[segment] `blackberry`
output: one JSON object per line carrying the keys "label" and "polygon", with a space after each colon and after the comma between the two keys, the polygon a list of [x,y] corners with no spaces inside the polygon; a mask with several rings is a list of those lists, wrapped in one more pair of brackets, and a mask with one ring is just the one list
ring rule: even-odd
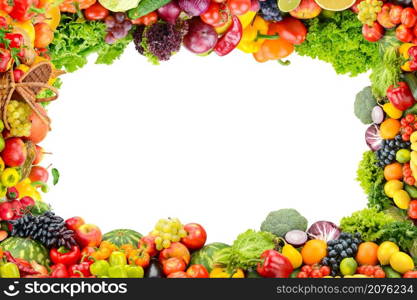
{"label": "blackberry", "polygon": [[409,149],[411,145],[411,143],[406,141],[403,141],[401,135],[397,135],[394,139],[388,140],[382,140],[381,147],[380,149],[376,151],[376,156],[378,160],[377,165],[377,166],[382,167],[384,167],[389,164],[393,163],[396,159],[396,154],[398,150],[403,149]]}
{"label": "blackberry", "polygon": [[344,232],[342,232],[340,236],[337,240],[332,240],[327,243],[328,247],[327,246],[328,255],[322,260],[322,264],[331,267],[331,276],[335,276],[339,274],[339,266],[341,261],[345,258],[349,257],[353,257],[357,254],[358,246],[362,241],[359,233],[352,234]]}
{"label": "blackberry", "polygon": [[277,1],[275,0],[268,0],[264,1],[260,1],[260,10],[262,18],[267,21],[274,21],[278,22],[283,20],[282,12],[278,9]]}
{"label": "blackberry", "polygon": [[63,246],[69,249],[76,244],[74,236],[74,232],[66,227],[64,219],[55,215],[52,211],[48,211],[43,214],[38,216],[27,214],[20,218],[8,222],[13,226],[13,228],[10,235],[24,238],[28,237],[41,243],[49,248],[58,248]]}

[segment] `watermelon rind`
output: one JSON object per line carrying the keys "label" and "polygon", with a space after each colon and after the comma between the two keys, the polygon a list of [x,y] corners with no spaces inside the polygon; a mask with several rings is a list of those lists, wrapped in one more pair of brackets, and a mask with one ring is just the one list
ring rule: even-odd
{"label": "watermelon rind", "polygon": [[45,246],[38,242],[29,238],[10,237],[0,243],[1,250],[10,252],[13,257],[23,259],[29,262],[34,261],[40,264],[45,266],[49,266],[50,262],[49,257],[49,252]]}
{"label": "watermelon rind", "polygon": [[126,244],[130,244],[136,247],[138,246],[138,243],[142,236],[140,233],[134,230],[128,229],[116,229],[104,234],[103,239],[104,240],[112,243],[119,247]]}
{"label": "watermelon rind", "polygon": [[209,272],[211,272],[214,267],[214,263],[216,260],[216,254],[221,250],[227,248],[231,247],[230,246],[226,244],[218,242],[208,244],[201,249],[193,253],[191,259],[191,264],[200,264],[204,266],[207,270]]}

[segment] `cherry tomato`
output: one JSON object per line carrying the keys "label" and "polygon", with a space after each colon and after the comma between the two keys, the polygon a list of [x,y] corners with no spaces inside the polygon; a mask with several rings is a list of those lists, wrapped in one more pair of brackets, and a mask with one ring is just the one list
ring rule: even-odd
{"label": "cherry tomato", "polygon": [[297,278],[308,278],[308,274],[305,272],[302,271],[297,274]]}
{"label": "cherry tomato", "polygon": [[158,18],[158,14],[154,11],[146,15],[134,20],[132,20],[132,24],[139,25],[143,25],[148,26],[153,24],[157,22]]}
{"label": "cherry tomato", "polygon": [[403,25],[399,25],[396,29],[396,35],[397,39],[405,43],[406,43],[410,42],[413,38],[413,33],[412,29],[408,28]]}
{"label": "cherry tomato", "polygon": [[309,265],[304,265],[301,269],[301,271],[306,273],[308,276],[313,270],[313,268]]}
{"label": "cherry tomato", "polygon": [[186,273],[182,271],[178,272],[172,273],[167,276],[167,278],[189,278],[187,274],[188,273]]}
{"label": "cherry tomato", "polygon": [[35,47],[38,48],[45,48],[53,41],[54,35],[53,31],[52,30],[48,24],[44,23],[39,23],[35,25]]}
{"label": "cherry tomato", "polygon": [[168,259],[163,262],[163,271],[165,275],[167,275],[178,272],[185,271],[186,267],[184,260],[176,257],[173,257]]}
{"label": "cherry tomato", "polygon": [[369,41],[370,42],[375,42],[382,38],[384,35],[385,30],[384,29],[378,22],[374,22],[373,25],[374,26],[369,26],[366,24],[363,25],[362,29],[362,33],[365,39]]}
{"label": "cherry tomato", "polygon": [[109,10],[104,7],[98,2],[97,2],[83,11],[86,19],[91,21],[96,20],[102,20],[106,18],[109,14]]}
{"label": "cherry tomato", "polygon": [[189,234],[187,236],[181,239],[181,243],[185,245],[188,249],[193,250],[197,250],[203,247],[206,241],[207,237],[207,235],[205,229],[200,225],[195,223],[191,223],[184,226],[184,230]]}
{"label": "cherry tomato", "polygon": [[374,270],[375,271],[373,266],[367,265],[368,266],[364,266],[363,270],[363,274],[368,276],[372,276],[374,274]]}
{"label": "cherry tomato", "polygon": [[405,273],[404,272],[403,278],[417,278],[417,271],[409,271]]}
{"label": "cherry tomato", "polygon": [[408,123],[410,123],[415,121],[415,116],[412,114],[407,114],[405,118]]}
{"label": "cherry tomato", "polygon": [[209,278],[209,274],[207,270],[203,265],[199,264],[194,264],[196,265],[191,265],[187,270],[186,272],[189,278]]}
{"label": "cherry tomato", "polygon": [[410,200],[408,211],[408,216],[412,219],[417,219],[417,200],[412,200],[411,202]]}
{"label": "cherry tomato", "polygon": [[226,5],[224,4],[220,4],[215,2],[211,2],[207,10],[203,14],[199,15],[203,22],[210,25],[214,27],[221,27],[225,25],[228,21],[229,19],[229,12]]}
{"label": "cherry tomato", "polygon": [[330,267],[326,266],[323,266],[319,269],[323,276],[327,276],[330,275],[331,271]]}
{"label": "cherry tomato", "polygon": [[403,7],[399,5],[392,5],[389,13],[390,21],[395,24],[397,25],[401,23],[401,17],[403,9]]}
{"label": "cherry tomato", "polygon": [[375,271],[374,276],[376,278],[385,278],[385,272],[381,269],[379,269]]}
{"label": "cherry tomato", "polygon": [[249,11],[251,7],[251,0],[228,0],[228,6],[231,12],[231,14],[237,16],[242,15]]}
{"label": "cherry tomato", "polygon": [[312,278],[322,278],[323,276],[322,272],[319,270],[316,269],[312,271],[310,275]]}
{"label": "cherry tomato", "polygon": [[405,27],[410,28],[414,26],[417,22],[417,12],[414,8],[408,7],[406,8],[404,8],[401,14],[401,22]]}

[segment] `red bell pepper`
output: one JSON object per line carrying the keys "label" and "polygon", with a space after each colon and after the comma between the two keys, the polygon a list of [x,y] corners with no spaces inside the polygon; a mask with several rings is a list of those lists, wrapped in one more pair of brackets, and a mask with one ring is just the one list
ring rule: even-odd
{"label": "red bell pepper", "polygon": [[400,82],[395,86],[391,85],[388,89],[386,94],[388,99],[392,104],[393,106],[402,111],[406,110],[415,104],[416,102],[410,89],[406,82]]}
{"label": "red bell pepper", "polygon": [[273,250],[267,250],[262,253],[261,257],[262,263],[258,263],[257,271],[262,277],[273,278],[289,278],[293,271],[293,267],[289,259],[277,251]]}
{"label": "red bell pepper", "polygon": [[81,262],[83,263],[73,265],[68,268],[70,278],[71,277],[82,278],[91,276],[90,269],[91,262]]}
{"label": "red bell pepper", "polygon": [[87,262],[94,263],[95,260],[92,258],[92,254],[97,251],[97,249],[93,247],[85,247],[81,252],[81,257],[80,262]]}
{"label": "red bell pepper", "polygon": [[43,11],[42,10],[38,8],[39,4],[39,0],[12,0],[14,1],[14,5],[12,11],[10,12],[10,16],[14,19],[19,20],[17,21],[23,22],[27,21],[33,18],[37,13],[42,13]]}
{"label": "red bell pepper", "polygon": [[68,278],[69,276],[69,274],[67,268],[64,264],[60,263],[56,264],[51,267],[51,278]]}
{"label": "red bell pepper", "polygon": [[0,48],[0,73],[8,71],[11,68],[13,60],[11,56],[11,55],[10,51],[2,48]]}
{"label": "red bell pepper", "polygon": [[235,49],[241,40],[242,39],[243,31],[242,25],[238,17],[233,15],[232,20],[232,24],[228,30],[223,35],[218,41],[214,48],[215,53],[220,56],[224,56],[228,54]]}
{"label": "red bell pepper", "polygon": [[79,262],[81,258],[81,252],[78,246],[72,246],[70,250],[69,250],[64,247],[60,247],[59,249],[53,247],[50,251],[50,257],[53,263],[56,264],[61,263],[67,266],[70,266],[75,264]]}
{"label": "red bell pepper", "polygon": [[9,14],[13,9],[13,7],[14,6],[10,5],[11,4],[10,0],[0,0],[0,10],[1,10]]}

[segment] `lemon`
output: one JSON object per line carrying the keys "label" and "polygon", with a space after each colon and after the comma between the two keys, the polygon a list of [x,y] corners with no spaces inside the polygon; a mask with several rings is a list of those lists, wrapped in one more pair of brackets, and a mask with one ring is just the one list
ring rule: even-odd
{"label": "lemon", "polygon": [[393,254],[400,251],[399,247],[394,243],[390,241],[384,241],[379,247],[377,252],[377,256],[379,261],[381,265],[387,265],[390,263],[390,259]]}
{"label": "lemon", "polygon": [[393,198],[395,192],[403,189],[403,182],[402,182],[398,180],[390,180],[386,182],[384,186],[384,191],[387,196],[391,198]]}
{"label": "lemon", "polygon": [[278,3],[278,8],[283,12],[289,12],[297,8],[300,4],[301,0],[279,0]]}
{"label": "lemon", "polygon": [[414,264],[413,260],[407,253],[403,252],[397,252],[393,254],[392,255],[390,259],[390,264],[392,268],[396,271],[400,273],[406,273],[406,272],[414,269]]}
{"label": "lemon", "polygon": [[409,194],[404,190],[399,190],[395,192],[394,191],[393,200],[394,202],[398,208],[403,209],[408,209],[409,203],[411,199],[410,198]]}
{"label": "lemon", "polygon": [[322,8],[326,10],[335,11],[340,11],[345,10],[353,6],[356,1],[357,0],[315,0],[316,3]]}

